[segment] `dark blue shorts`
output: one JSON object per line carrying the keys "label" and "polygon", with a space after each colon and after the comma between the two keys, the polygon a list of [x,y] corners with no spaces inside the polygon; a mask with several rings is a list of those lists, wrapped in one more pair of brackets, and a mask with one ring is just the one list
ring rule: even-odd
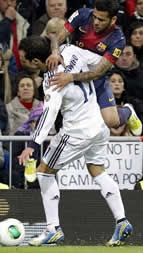
{"label": "dark blue shorts", "polygon": [[98,80],[94,80],[94,84],[96,91],[97,97],[97,101],[100,107],[100,109],[101,109],[109,107],[116,106],[116,104],[115,99],[113,94],[112,89],[110,86],[109,82],[109,78],[107,77],[103,77]]}

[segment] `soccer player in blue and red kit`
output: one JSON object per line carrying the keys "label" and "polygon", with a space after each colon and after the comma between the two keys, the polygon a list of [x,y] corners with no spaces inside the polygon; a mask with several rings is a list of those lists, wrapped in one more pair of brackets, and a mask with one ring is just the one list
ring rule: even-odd
{"label": "soccer player in blue and red kit", "polygon": [[119,127],[127,122],[129,128],[134,135],[140,135],[142,131],[142,125],[135,112],[129,104],[125,104],[123,108],[119,108],[117,109],[111,87],[109,86],[108,77],[108,71],[116,62],[120,56],[125,45],[125,38],[123,33],[119,27],[114,23],[116,23],[119,6],[118,0],[96,0],[95,7],[94,9],[82,8],[73,13],[69,19],[65,21],[64,28],[60,31],[57,40],[55,37],[52,41],[52,46],[53,52],[51,56],[47,59],[48,68],[54,69],[60,59],[58,45],[64,41],[72,33],[72,43],[80,47],[88,49],[98,54],[103,56],[102,58],[96,67],[96,69],[92,69],[88,72],[76,73],[57,73],[51,81],[51,85],[56,85],[56,88],[62,88],[70,82],[75,81],[79,82],[84,81],[94,80],[97,95],[97,99],[100,107],[103,118],[108,127]]}

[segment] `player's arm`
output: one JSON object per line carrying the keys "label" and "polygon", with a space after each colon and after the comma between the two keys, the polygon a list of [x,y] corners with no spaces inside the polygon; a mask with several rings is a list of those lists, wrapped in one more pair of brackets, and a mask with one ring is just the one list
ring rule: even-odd
{"label": "player's arm", "polygon": [[60,93],[56,92],[50,92],[52,93],[48,93],[45,95],[44,108],[45,108],[43,112],[37,127],[32,137],[33,141],[40,145],[41,144],[45,141],[49,133],[49,132],[53,125],[55,121],[61,105],[62,100],[61,95]]}
{"label": "player's arm", "polygon": [[83,73],[78,73],[72,74],[73,81],[85,81],[96,80],[100,78],[105,75],[106,72],[111,68],[113,64],[115,64],[118,59],[120,56],[125,45],[125,42],[124,37],[121,39],[116,41],[112,41],[114,42],[110,44],[112,45],[108,48],[104,54],[104,55],[98,63],[95,68],[92,69],[87,72]]}
{"label": "player's arm", "polygon": [[70,34],[66,28],[64,26],[61,32],[60,30],[59,32],[60,33],[56,35],[56,34],[50,37],[51,43],[51,49],[52,53],[48,58],[47,57],[46,64],[49,70],[53,70],[57,68],[59,62],[60,63],[64,66],[64,62],[63,59],[60,54],[60,48],[59,50],[60,43],[61,45],[63,41],[64,42],[69,35]]}
{"label": "player's arm", "polygon": [[62,99],[61,94],[55,91],[50,93],[45,96],[44,107],[45,108],[41,116],[37,126],[32,136],[32,142],[31,140],[28,144],[28,147],[25,149],[23,151],[19,157],[18,157],[20,165],[25,163],[26,160],[30,158],[30,155],[31,157],[33,153],[39,146],[41,144],[47,139],[49,132],[55,121],[59,110],[60,108]]}
{"label": "player's arm", "polygon": [[91,70],[87,72],[77,73],[73,73],[72,76],[73,81],[85,81],[96,80],[100,78],[111,68],[112,64],[107,58],[103,57],[102,57],[100,61],[96,66],[96,68]]}
{"label": "player's arm", "polygon": [[86,72],[74,73],[59,73],[55,74],[55,76],[51,79],[50,83],[51,87],[52,85],[56,86],[56,89],[61,89],[67,85],[69,83],[75,81],[85,81],[96,80],[100,78],[111,68],[112,64],[107,58],[103,57],[102,57],[100,61],[96,66],[96,68],[94,68],[91,70]]}

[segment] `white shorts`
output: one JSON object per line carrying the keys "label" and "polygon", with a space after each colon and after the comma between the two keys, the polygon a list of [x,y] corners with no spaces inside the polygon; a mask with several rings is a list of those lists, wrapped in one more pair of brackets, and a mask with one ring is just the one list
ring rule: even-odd
{"label": "white shorts", "polygon": [[104,163],[106,155],[106,147],[109,137],[109,129],[104,127],[104,131],[100,132],[97,136],[91,139],[85,140],[71,137],[71,136],[64,134],[63,135],[59,132],[58,134],[53,137],[42,159],[43,160],[45,164],[47,164],[49,168],[58,170],[60,169],[67,164],[73,161],[78,159],[83,156],[85,157],[86,164],[91,163],[97,165],[104,165]]}

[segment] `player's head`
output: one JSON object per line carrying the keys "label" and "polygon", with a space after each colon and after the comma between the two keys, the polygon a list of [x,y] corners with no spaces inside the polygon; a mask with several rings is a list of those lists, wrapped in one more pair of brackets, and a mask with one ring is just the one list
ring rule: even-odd
{"label": "player's head", "polygon": [[93,17],[94,29],[96,33],[101,33],[110,28],[115,23],[117,19],[117,15],[119,8],[119,4],[118,0],[96,0],[95,3],[95,7],[93,11]]}
{"label": "player's head", "polygon": [[51,52],[50,45],[50,40],[44,37],[38,36],[29,36],[31,37],[27,37],[21,40],[19,46],[19,53],[21,62],[23,66],[29,70],[38,70],[45,71],[46,69],[45,61],[46,61]]}

